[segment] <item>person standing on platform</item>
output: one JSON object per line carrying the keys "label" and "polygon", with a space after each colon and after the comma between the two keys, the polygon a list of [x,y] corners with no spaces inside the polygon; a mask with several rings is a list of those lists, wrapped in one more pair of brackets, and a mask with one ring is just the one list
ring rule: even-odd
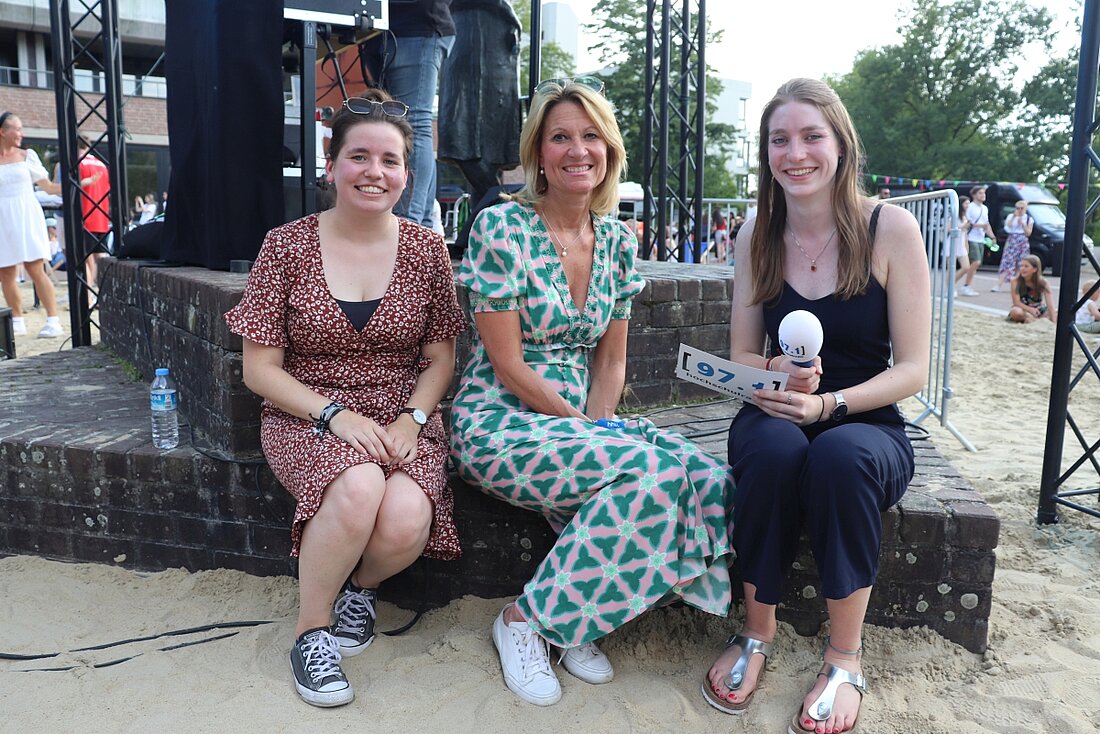
{"label": "person standing on platform", "polygon": [[393,97],[409,106],[408,120],[414,132],[415,140],[410,165],[410,183],[394,212],[424,226],[431,228],[432,203],[436,196],[436,162],[433,129],[433,112],[442,64],[454,45],[456,31],[449,7],[449,0],[389,0],[389,31],[366,42],[368,51],[366,57],[377,82]]}
{"label": "person standing on platform", "polygon": [[50,244],[43,210],[34,193],[34,185],[51,194],[61,195],[61,186],[51,181],[36,152],[22,147],[23,131],[21,120],[8,110],[0,113],[0,283],[6,303],[11,308],[13,332],[17,335],[26,334],[21,295],[17,281],[17,267],[23,266],[46,310],[48,320],[37,336],[44,338],[60,337],[63,333],[57,311],[56,292],[45,266],[50,257]]}
{"label": "person standing on platform", "polygon": [[[701,692],[709,704],[728,714],[743,713],[756,693],[777,627],[776,610],[805,525],[831,623],[820,671],[789,724],[789,734],[848,732],[855,728],[866,684],[861,670],[862,627],[878,567],[882,530],[881,513],[901,499],[914,473],[914,453],[896,402],[915,394],[924,383],[929,365],[931,318],[927,261],[921,231],[909,210],[867,197],[861,190],[863,150],[849,114],[834,90],[819,80],[794,79],[781,86],[762,112],[759,140],[759,215],[744,225],[738,237],[731,318],[731,359],[748,366],[789,373],[786,390],[757,389],[731,423],[727,452],[734,480],[734,544],[745,596],[745,620],[704,678]],[[808,310],[821,322],[824,335],[820,356],[804,367],[779,351],[778,326],[789,312]],[[768,356],[760,354],[766,336],[772,346]]]}
{"label": "person standing on platform", "polygon": [[461,555],[446,468],[448,445],[439,405],[453,378],[456,336],[465,329],[465,318],[458,304],[449,254],[441,236],[392,213],[406,183],[414,134],[405,117],[408,108],[380,90],[368,90],[364,97],[349,99],[334,117],[325,174],[337,193],[334,208],[280,226],[266,235],[240,303],[224,316],[231,331],[242,336],[244,381],[251,391],[263,396],[261,442],[272,472],[298,501],[291,532],[292,554],[298,556],[300,607],[290,660],[297,693],[309,704],[326,707],[348,704],[355,695],[340,665],[341,658],[362,653],[374,640],[378,585],[422,556],[451,560]]}

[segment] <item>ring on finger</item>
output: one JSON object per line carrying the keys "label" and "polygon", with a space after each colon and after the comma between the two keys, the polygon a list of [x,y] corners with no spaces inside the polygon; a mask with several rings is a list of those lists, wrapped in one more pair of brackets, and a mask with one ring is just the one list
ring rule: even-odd
{"label": "ring on finger", "polygon": [[792,393],[788,391],[787,394],[787,398],[786,402],[787,406],[792,404],[793,395]]}

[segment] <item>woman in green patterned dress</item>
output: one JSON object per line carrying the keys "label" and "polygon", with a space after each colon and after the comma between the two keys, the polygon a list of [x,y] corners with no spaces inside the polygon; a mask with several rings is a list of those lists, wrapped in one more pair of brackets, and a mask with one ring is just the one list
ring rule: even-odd
{"label": "woman in green patterned dress", "polygon": [[626,158],[621,135],[598,78],[548,80],[539,85],[521,136],[520,153],[527,184],[508,201],[484,210],[474,223],[459,280],[468,290],[476,327],[474,350],[452,407],[452,454],[461,476],[490,495],[544,515],[562,534],[518,599],[503,609],[492,630],[507,686],[527,702],[548,706],[561,698],[560,684],[550,665],[549,644],[562,648],[565,669],[590,684],[611,681],[613,667],[593,642],[661,602],[678,599],[712,614],[726,615],[730,602],[728,505],[733,490],[727,466],[678,435],[662,432],[646,419],[618,420],[615,414],[624,386],[628,324],[632,299],[645,285],[633,266],[638,244],[631,230],[613,217]]}

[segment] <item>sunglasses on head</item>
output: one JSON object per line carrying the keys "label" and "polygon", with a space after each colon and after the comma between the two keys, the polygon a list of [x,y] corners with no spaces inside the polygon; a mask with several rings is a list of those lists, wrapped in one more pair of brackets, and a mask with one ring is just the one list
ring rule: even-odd
{"label": "sunglasses on head", "polygon": [[407,115],[409,108],[405,103],[395,100],[378,101],[360,97],[352,97],[345,100],[343,106],[354,114],[367,115],[371,114],[376,107],[380,108],[382,114],[391,117],[403,118]]}
{"label": "sunglasses on head", "polygon": [[586,75],[572,78],[552,78],[541,81],[534,89],[534,94],[545,94],[550,93],[556,90],[563,90],[568,84],[577,84],[588,88],[597,93],[602,93],[605,87],[604,81],[594,76]]}

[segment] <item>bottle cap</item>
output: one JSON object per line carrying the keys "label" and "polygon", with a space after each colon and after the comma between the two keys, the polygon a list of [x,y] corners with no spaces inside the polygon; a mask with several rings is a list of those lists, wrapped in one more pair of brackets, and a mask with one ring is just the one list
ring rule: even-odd
{"label": "bottle cap", "polygon": [[156,368],[154,373],[158,376],[166,376],[170,373],[168,368]]}

